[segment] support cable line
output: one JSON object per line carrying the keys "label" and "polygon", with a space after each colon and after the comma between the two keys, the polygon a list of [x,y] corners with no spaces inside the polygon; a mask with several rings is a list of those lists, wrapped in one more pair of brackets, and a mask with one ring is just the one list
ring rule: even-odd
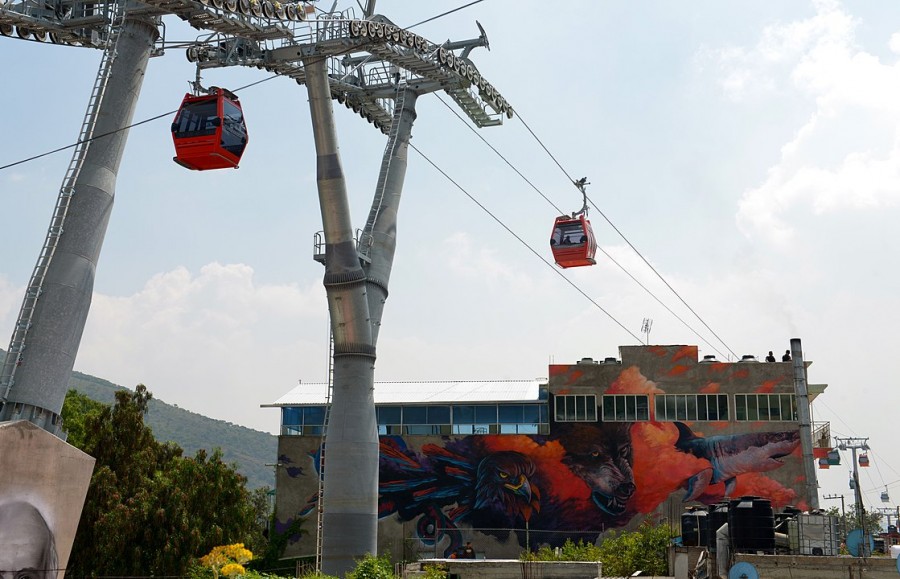
{"label": "support cable line", "polygon": [[641,339],[599,304],[576,284],[567,277],[522,238],[457,182],[427,156],[416,146],[410,143],[409,147],[414,150],[429,164],[487,214],[546,265],[608,317],[641,344]]}
{"label": "support cable line", "polygon": [[[560,214],[565,213],[496,148],[477,131],[452,107],[439,95],[435,95],[437,99],[489,148],[502,160],[551,206]],[[648,288],[607,252],[603,248],[598,246],[599,250],[614,264],[618,267],[657,302],[702,341],[721,356],[726,359],[727,356],[706,339],[668,306]]]}
{"label": "support cable line", "polygon": [[435,20],[448,15],[464,9],[483,1],[485,0],[475,0],[466,4],[440,14],[407,27],[405,28],[410,29]]}
{"label": "support cable line", "polygon": [[[177,113],[179,109],[175,109],[128,125],[119,129],[92,136],[89,138],[77,141],[74,143],[17,161],[0,166],[0,171],[69,149],[109,136],[122,131],[126,131],[134,127],[142,125]],[[242,86],[230,92],[236,92],[268,81],[278,77],[278,75],[274,75],[264,79]]]}
{"label": "support cable line", "polygon": [[[664,303],[650,290],[638,280],[617,261],[609,255],[606,251],[601,248],[600,251],[625,273],[670,313],[705,343],[718,353],[724,357],[725,355],[711,344],[686,322]],[[486,140],[476,131],[466,123],[463,123],[471,130],[515,172],[539,194],[543,198],[560,213],[564,212],[552,202],[554,201],[549,198],[505,157],[492,145]],[[76,141],[78,142],[24,159],[4,165],[0,166],[0,171],[31,161],[63,151],[80,145],[83,141]],[[154,116],[131,124],[119,130],[125,130],[157,120],[171,115],[177,112],[177,109]],[[624,325],[614,318],[600,306],[582,290],[576,286],[573,282],[554,269],[554,271],[574,287],[596,306],[609,316],[624,329]],[[475,202],[487,212],[498,222],[534,253],[540,257],[542,261],[549,264],[545,259],[518,236],[507,227],[498,219],[479,203],[472,198]],[[236,92],[268,81],[278,77],[278,75],[273,75],[264,79],[243,86],[235,89],[231,92]],[[113,131],[93,136],[83,142],[88,142],[108,136],[119,131]],[[461,121],[465,122],[444,100],[439,97],[437,98],[454,113]],[[465,192],[459,185],[448,176],[447,178],[455,185]],[[416,149],[430,164],[435,165],[417,149]],[[637,337],[631,331],[626,329],[627,332],[634,337]],[[446,176],[436,165],[435,167]],[[637,251],[632,245],[632,249]]]}
{"label": "support cable line", "polygon": [[[603,217],[616,232],[689,310],[725,347],[737,359],[736,354],[722,339],[696,312],[649,262],[585,193],[585,198]],[[75,143],[24,159],[0,166],[0,171],[90,142],[94,140],[174,114],[178,110],[173,110],[129,125],[118,130],[92,136],[87,139],[80,140]],[[697,332],[620,264],[601,248],[602,252],[615,264],[670,313],[684,325],[720,355],[724,355]],[[530,181],[507,159],[470,126],[464,122],[476,135],[556,210],[560,214],[565,213],[558,207]],[[523,125],[537,142],[572,183],[576,182],[558,160],[524,120],[519,113],[518,115]],[[438,19],[481,2],[484,0],[476,0],[407,27],[409,29]],[[236,92],[263,83],[278,77],[280,75],[274,75],[232,90]],[[464,121],[453,108],[449,109],[462,121]],[[450,108],[444,100],[438,97],[442,104]],[[491,214],[502,226],[507,227],[502,222]],[[581,289],[578,290],[596,305]],[[521,238],[513,234],[516,238],[525,243]],[[355,50],[351,48],[345,52],[350,52]],[[565,276],[560,276],[565,279],[572,284]],[[432,162],[422,155],[430,163]],[[628,331],[633,336],[635,335]]]}
{"label": "support cable line", "polygon": [[[122,131],[177,113],[178,109],[171,111],[142,120],[131,124],[118,130],[105,133],[52,150],[4,165],[0,166],[0,171],[79,146],[79,145],[108,136],[117,132]],[[440,18],[481,2],[485,0],[477,0],[448,11],[407,27],[409,29]],[[276,74],[232,90],[231,92],[237,93],[242,90],[271,80],[280,76]],[[355,47],[338,52],[333,56],[339,56],[343,54],[348,54],[356,50]],[[196,44],[194,42],[178,42],[171,48]],[[325,10],[317,8],[321,12],[326,12]]]}
{"label": "support cable line", "polygon": [[[728,345],[699,315],[681,296],[669,283],[650,263],[644,256],[624,235],[612,222],[598,206],[588,197],[587,199],[594,208],[606,221],[613,229],[644,262],[653,272],[672,292],[681,302],[722,344],[736,359],[739,358],[735,353]],[[522,116],[520,111],[517,111],[516,116],[527,130],[559,168],[571,183],[577,183],[561,164],[529,126]]]}

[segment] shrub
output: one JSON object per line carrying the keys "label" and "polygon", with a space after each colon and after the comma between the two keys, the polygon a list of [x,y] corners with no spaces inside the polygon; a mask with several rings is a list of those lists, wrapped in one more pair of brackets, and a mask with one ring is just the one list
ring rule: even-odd
{"label": "shrub", "polygon": [[358,560],[355,568],[347,574],[347,579],[395,579],[393,565],[388,555],[376,556],[369,554],[362,559]]}
{"label": "shrub", "polygon": [[424,566],[424,579],[448,579],[448,570],[445,565],[437,564],[430,564]]}

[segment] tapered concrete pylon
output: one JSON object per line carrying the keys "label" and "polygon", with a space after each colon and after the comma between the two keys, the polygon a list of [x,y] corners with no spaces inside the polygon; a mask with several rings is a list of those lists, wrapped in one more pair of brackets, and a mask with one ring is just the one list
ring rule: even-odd
{"label": "tapered concrete pylon", "polygon": [[416,94],[403,88],[403,98],[398,100],[395,122],[399,123],[389,141],[382,163],[384,178],[379,182],[366,233],[371,237],[370,263],[363,269],[354,241],[345,184],[338,149],[326,67],[323,59],[312,58],[304,60],[317,156],[317,182],[326,246],[324,285],[327,293],[334,346],[333,393],[325,441],[322,546],[322,572],[340,576],[354,567],[357,558],[377,552],[378,471],[379,448],[374,401],[374,366],[377,340],[396,243],[397,212],[406,168],[407,147],[415,112]]}
{"label": "tapered concrete pylon", "polygon": [[[121,28],[105,92],[97,104],[97,120],[93,135],[97,138],[89,144],[61,227],[52,226],[47,235],[60,235],[42,280],[33,277],[27,291],[38,293],[21,356],[9,354],[5,364],[17,364],[12,384],[0,389],[0,422],[17,419],[28,420],[61,436],[58,421],[91,302],[96,267],[113,204],[117,174],[127,139],[127,127],[132,121],[152,47],[158,35],[156,24],[151,19],[126,17]],[[10,375],[5,366],[1,375]]]}

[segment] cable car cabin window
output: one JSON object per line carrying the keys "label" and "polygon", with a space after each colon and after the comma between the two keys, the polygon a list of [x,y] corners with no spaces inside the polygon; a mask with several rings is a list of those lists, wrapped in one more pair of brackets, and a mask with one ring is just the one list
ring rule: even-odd
{"label": "cable car cabin window", "polygon": [[587,242],[587,237],[580,221],[573,221],[568,223],[560,224],[555,228],[551,240],[551,245],[569,246],[574,245],[579,245]]}
{"label": "cable car cabin window", "polygon": [[184,106],[180,112],[174,124],[173,130],[175,138],[184,138],[214,135],[216,131],[218,115],[216,99],[192,103]]}
{"label": "cable car cabin window", "polygon": [[223,129],[221,139],[222,147],[231,153],[239,157],[241,156],[246,145],[247,139],[247,134],[241,110],[228,100],[223,100]]}

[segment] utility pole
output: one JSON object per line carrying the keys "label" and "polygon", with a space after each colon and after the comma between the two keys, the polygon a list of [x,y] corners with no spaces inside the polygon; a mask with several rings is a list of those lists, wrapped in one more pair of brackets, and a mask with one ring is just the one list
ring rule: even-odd
{"label": "utility pole", "polygon": [[846,438],[834,437],[839,442],[838,447],[841,451],[850,449],[852,453],[853,469],[853,476],[855,500],[855,508],[859,521],[862,533],[862,539],[859,552],[861,557],[868,557],[871,555],[870,542],[870,534],[866,527],[865,513],[859,479],[857,456],[857,450],[868,450],[867,438]]}
{"label": "utility pole", "polygon": [[834,495],[829,495],[823,496],[823,499],[828,500],[840,499],[841,503],[842,525],[842,536],[844,541],[846,541],[847,534],[846,521],[845,503],[845,499],[844,495],[832,494]]}

